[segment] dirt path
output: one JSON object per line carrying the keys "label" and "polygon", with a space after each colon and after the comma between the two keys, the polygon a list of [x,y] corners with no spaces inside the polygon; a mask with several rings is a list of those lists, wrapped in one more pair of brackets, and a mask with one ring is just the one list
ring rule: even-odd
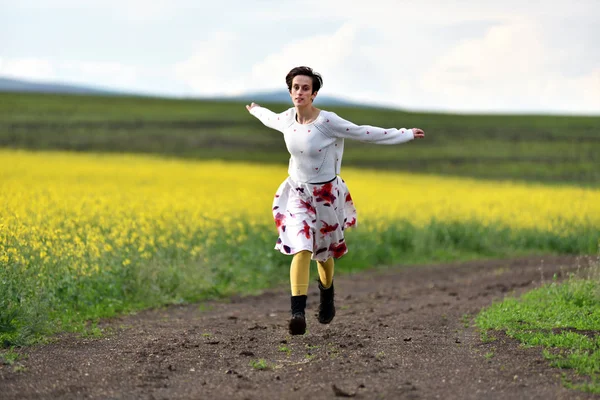
{"label": "dirt path", "polygon": [[[574,257],[547,257],[454,264],[414,268],[392,269],[336,278],[338,314],[330,326],[319,325],[314,316],[318,299],[316,284],[311,284],[308,309],[308,333],[301,337],[289,337],[286,328],[289,305],[287,287],[254,297],[233,299],[229,302],[175,307],[145,312],[107,322],[115,331],[102,339],[83,339],[67,336],[54,343],[25,350],[24,372],[15,372],[9,366],[0,366],[0,398],[5,399],[288,399],[326,399],[349,397],[365,399],[558,399],[593,398],[588,395],[566,389],[561,385],[559,371],[548,366],[539,349],[523,349],[505,337],[490,343],[482,343],[476,329],[465,326],[466,315],[473,316],[483,307],[511,292],[520,293],[559,273],[588,264]],[[250,364],[264,359],[269,368],[262,370]]]}

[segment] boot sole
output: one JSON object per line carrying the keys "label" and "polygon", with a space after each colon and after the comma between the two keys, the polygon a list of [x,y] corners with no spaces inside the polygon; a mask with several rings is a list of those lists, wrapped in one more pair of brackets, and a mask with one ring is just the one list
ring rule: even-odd
{"label": "boot sole", "polygon": [[306,320],[303,318],[292,318],[289,323],[289,333],[292,335],[301,335],[305,334],[306,330]]}
{"label": "boot sole", "polygon": [[322,316],[318,316],[318,319],[319,323],[324,324],[328,324],[334,319],[335,315],[335,311],[334,309],[333,314],[330,318],[326,319],[321,317]]}

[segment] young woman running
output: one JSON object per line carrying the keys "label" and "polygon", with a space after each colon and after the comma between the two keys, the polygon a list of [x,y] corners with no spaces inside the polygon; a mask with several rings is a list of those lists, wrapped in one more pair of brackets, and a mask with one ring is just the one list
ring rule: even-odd
{"label": "young woman running", "polygon": [[319,276],[320,302],[318,310],[318,321],[326,325],[333,320],[335,313],[333,276],[334,272],[334,259],[342,257],[348,251],[344,237],[344,229],[356,226],[357,213],[347,186],[339,176],[344,148],[344,138],[379,144],[400,144],[424,136],[423,130],[416,128],[409,129],[383,128],[365,125],[359,126],[340,117],[334,113],[316,108],[313,102],[323,84],[322,77],[310,68],[303,66],[294,68],[286,75],[286,83],[294,106],[278,115],[254,102],[246,106],[247,110],[268,127],[282,132],[290,156],[288,172],[289,176],[279,187],[275,195],[272,210],[279,236],[275,248],[285,254],[293,256],[290,269],[291,297],[291,317],[289,321],[289,332],[293,335],[305,334],[306,328],[305,310],[308,290],[310,261],[316,259]]}

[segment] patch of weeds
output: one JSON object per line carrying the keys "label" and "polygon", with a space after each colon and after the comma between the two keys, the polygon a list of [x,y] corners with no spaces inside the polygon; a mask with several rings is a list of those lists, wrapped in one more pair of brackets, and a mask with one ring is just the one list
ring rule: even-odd
{"label": "patch of weeds", "polygon": [[524,347],[541,347],[543,355],[553,367],[573,370],[585,383],[573,383],[567,379],[563,379],[564,386],[591,393],[600,393],[600,320],[598,311],[600,307],[600,261],[588,270],[589,275],[583,277],[570,274],[564,282],[558,282],[555,274],[552,281],[537,289],[532,290],[519,298],[508,297],[484,310],[476,317],[476,324],[482,330],[481,337],[484,343],[489,336],[488,330],[504,331],[507,336],[519,340]]}
{"label": "patch of weeds", "polygon": [[8,350],[0,354],[0,360],[1,358],[3,364],[6,365],[13,365],[19,358],[20,357],[18,353],[17,353],[12,350]]}
{"label": "patch of weeds", "polygon": [[487,353],[483,356],[488,360],[492,360],[490,359],[493,358],[495,354],[493,351],[491,351]]}
{"label": "patch of weeds", "polygon": [[23,364],[19,362],[21,359],[26,358],[11,349],[5,351],[0,354],[0,360],[4,365],[11,366],[14,372],[25,372],[27,369]]}
{"label": "patch of weeds", "polygon": [[469,328],[470,327],[471,315],[467,313],[462,316],[461,321],[463,325],[465,328]]}
{"label": "patch of weeds", "polygon": [[285,345],[280,345],[278,350],[281,352],[285,352],[288,357],[291,355],[291,349]]}
{"label": "patch of weeds", "polygon": [[585,392],[597,394],[600,394],[600,389],[598,388],[599,384],[598,380],[590,382],[576,383],[572,382],[564,373],[561,380],[564,386],[568,388]]}
{"label": "patch of weeds", "polygon": [[490,335],[488,331],[486,329],[485,331],[481,331],[480,336],[481,341],[484,343],[490,343],[498,339],[494,336]]}
{"label": "patch of weeds", "polygon": [[208,332],[204,332],[206,333],[202,333],[202,336],[206,338],[208,338],[212,336],[212,334]]}
{"label": "patch of weeds", "polygon": [[328,343],[327,347],[327,351],[331,359],[332,358],[336,358],[339,354],[339,349],[335,347],[336,346],[332,343]]}
{"label": "patch of weeds", "polygon": [[375,356],[375,358],[378,360],[382,360],[385,356],[385,352],[383,351],[378,352]]}
{"label": "patch of weeds", "polygon": [[272,366],[264,359],[259,359],[257,360],[252,360],[249,365],[254,369],[259,370],[265,370],[272,369]]}
{"label": "patch of weeds", "polygon": [[22,372],[26,372],[27,370],[27,369],[24,365],[20,364],[18,364],[13,367],[13,371],[17,373]]}
{"label": "patch of weeds", "polygon": [[90,326],[85,328],[81,333],[81,336],[85,338],[95,338],[95,339],[104,337],[106,332],[107,333],[109,332],[105,330],[99,327],[98,327],[97,323],[95,323]]}

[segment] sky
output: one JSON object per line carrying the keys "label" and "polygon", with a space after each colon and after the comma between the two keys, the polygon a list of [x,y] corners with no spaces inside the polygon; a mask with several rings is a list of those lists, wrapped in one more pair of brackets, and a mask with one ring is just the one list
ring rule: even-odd
{"label": "sky", "polygon": [[285,75],[294,66],[307,65],[323,75],[324,85],[319,93],[358,102],[419,111],[494,113],[532,113],[600,115],[600,0],[494,0],[422,0],[418,1],[398,0],[253,0],[0,0],[0,77],[77,84],[168,97],[206,97],[285,89]]}

